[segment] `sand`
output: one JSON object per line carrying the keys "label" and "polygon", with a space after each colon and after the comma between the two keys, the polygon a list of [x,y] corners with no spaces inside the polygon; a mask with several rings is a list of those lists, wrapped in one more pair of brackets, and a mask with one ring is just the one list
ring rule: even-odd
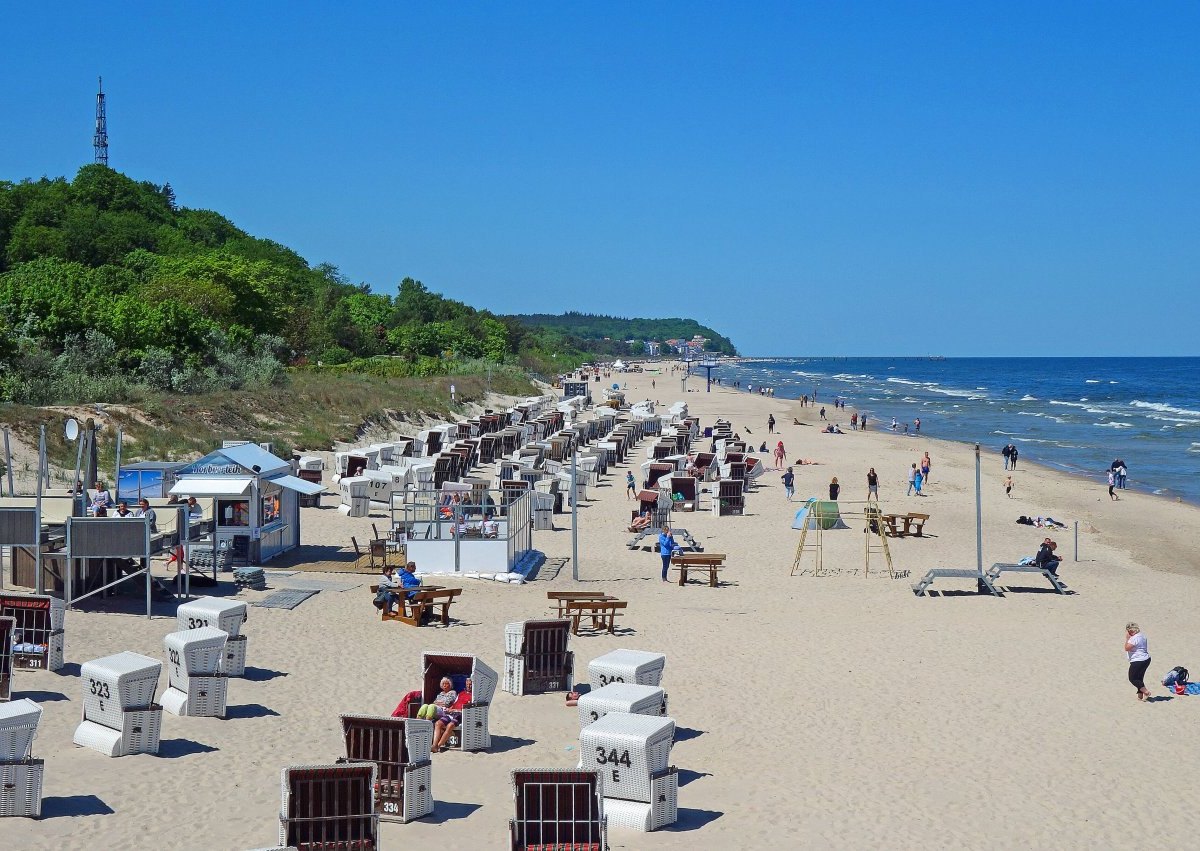
{"label": "sand", "polygon": [[[1093,848],[1145,841],[1184,846],[1197,789],[1186,746],[1200,698],[1167,698],[1156,679],[1177,663],[1199,670],[1191,611],[1200,566],[1191,541],[1197,509],[1127,490],[1115,504],[1095,484],[1021,463],[1014,500],[1004,498],[1002,458],[992,450],[983,459],[984,564],[1032,555],[1047,532],[1014,523],[1020,513],[1080,522],[1080,562],[1073,562],[1071,530],[1054,533],[1066,558],[1060,572],[1075,594],[1060,597],[1038,578],[1004,576],[1005,598],[976,595],[963,580],[935,584],[946,596],[915,598],[909,587],[928,567],[975,565],[974,452],[966,446],[873,431],[836,436],[817,433],[815,409],[720,388],[680,395],[678,377],[629,375],[629,399],[686,400],[705,426],[722,414],[748,439],[786,442],[789,458],[816,458],[819,466],[797,467],[797,497],[822,496],[837,475],[846,501],[863,499],[867,468],[880,472],[883,509],[928,512],[927,537],[891,541],[896,569],[912,571],[908,580],[862,574],[862,524],[825,534],[825,564],[840,576],[790,576],[797,536],[777,473],[768,472],[749,496],[747,516],[678,515],[709,551],[730,554],[723,587],[663,584],[656,555],[626,550],[624,468],[616,469],[580,509],[580,581],[629,600],[624,635],[573,638],[578,665],[619,646],[667,653],[664,683],[681,735],[671,754],[681,773],[679,824],[652,835],[612,829],[611,847],[635,849],[810,847]],[[522,587],[465,581],[451,628],[415,628],[377,620],[365,586],[341,593],[324,591],[292,611],[250,609],[248,678],[230,683],[228,720],[164,717],[162,754],[110,759],[70,744],[81,708],[77,663],[125,649],[162,657],[161,640],[175,622],[127,614],[70,612],[65,674],[20,674],[17,692],[41,701],[46,711],[34,754],[46,759],[45,818],[0,822],[6,848],[248,849],[276,843],[281,766],[331,761],[340,754],[339,712],[387,713],[418,680],[421,650],[471,651],[502,670],[504,623],[547,614],[546,591],[572,588],[570,564]],[[509,772],[516,767],[574,767],[578,757],[578,721],[561,694],[518,698],[498,690],[492,706],[490,753],[434,755],[435,816],[407,825],[383,824],[381,847],[503,847],[512,806]],[[327,496],[324,508],[304,511],[301,532],[306,543],[341,546],[366,537],[371,521],[342,518]],[[1137,619],[1149,637],[1156,703],[1139,703],[1126,679],[1123,625]],[[552,560],[571,554],[570,514],[533,540]],[[905,470],[928,449],[934,464],[926,497],[905,497]],[[766,435],[766,414],[775,413],[780,438]]]}

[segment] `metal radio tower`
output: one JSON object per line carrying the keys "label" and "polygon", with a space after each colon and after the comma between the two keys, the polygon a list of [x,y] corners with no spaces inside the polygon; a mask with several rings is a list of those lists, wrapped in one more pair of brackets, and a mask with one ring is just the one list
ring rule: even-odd
{"label": "metal radio tower", "polygon": [[102,78],[99,78],[99,89],[96,102],[96,114],[94,142],[95,156],[95,162],[108,166],[108,136],[107,132],[105,98],[102,87]]}

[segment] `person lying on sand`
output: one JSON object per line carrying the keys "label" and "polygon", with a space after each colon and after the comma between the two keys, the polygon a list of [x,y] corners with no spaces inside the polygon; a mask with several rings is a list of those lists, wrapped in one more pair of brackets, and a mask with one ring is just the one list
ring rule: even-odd
{"label": "person lying on sand", "polygon": [[793,465],[817,465],[821,463],[811,459],[797,459],[792,462]]}
{"label": "person lying on sand", "polygon": [[633,520],[629,527],[629,532],[640,532],[650,527],[652,520],[650,510],[645,508],[637,518]]}

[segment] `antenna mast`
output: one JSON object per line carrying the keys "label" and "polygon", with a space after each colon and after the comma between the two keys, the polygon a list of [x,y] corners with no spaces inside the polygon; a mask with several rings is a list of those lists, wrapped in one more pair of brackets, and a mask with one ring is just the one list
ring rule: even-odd
{"label": "antenna mast", "polygon": [[106,117],[105,95],[102,88],[102,78],[98,78],[99,82],[99,89],[96,102],[96,113],[94,142],[95,156],[95,162],[107,166],[108,162],[108,139]]}

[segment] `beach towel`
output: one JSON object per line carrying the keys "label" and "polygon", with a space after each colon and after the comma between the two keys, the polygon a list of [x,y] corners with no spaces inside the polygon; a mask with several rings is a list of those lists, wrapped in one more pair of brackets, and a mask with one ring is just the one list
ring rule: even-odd
{"label": "beach towel", "polygon": [[407,692],[392,713],[392,717],[404,718],[408,718],[408,709],[411,704],[415,703],[419,705],[422,701],[422,691],[418,690]]}

